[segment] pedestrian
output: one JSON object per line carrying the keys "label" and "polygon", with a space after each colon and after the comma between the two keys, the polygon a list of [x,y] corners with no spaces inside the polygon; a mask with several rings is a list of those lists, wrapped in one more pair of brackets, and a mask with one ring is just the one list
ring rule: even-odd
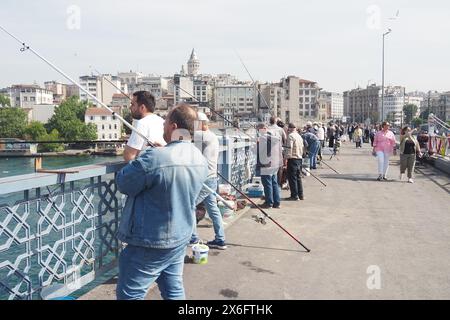
{"label": "pedestrian", "polygon": [[[219,144],[218,137],[209,128],[209,120],[205,113],[198,112],[198,122],[199,120],[201,130],[195,131],[194,136],[194,145],[200,150],[207,160],[208,164],[208,176],[204,184],[216,192],[218,183],[217,171],[217,167],[219,152]],[[217,204],[217,200],[215,194],[203,187],[196,201],[196,205],[202,202],[205,204],[207,213],[212,221],[215,235],[215,239],[206,243],[208,247],[223,250],[227,249],[225,239],[225,235],[222,216]],[[191,245],[197,244],[200,240],[197,232],[196,224],[194,224],[193,232],[191,237],[190,244]]]}
{"label": "pedestrian", "polygon": [[[287,190],[289,189],[289,185],[287,179],[287,165],[286,152],[288,151],[286,147],[287,141],[287,139],[283,144],[282,148],[283,160],[283,164],[279,171],[278,172],[278,183],[281,188]],[[288,135],[288,127],[278,118],[277,122],[277,126],[283,129],[287,138]]]}
{"label": "pedestrian", "polygon": [[280,188],[278,184],[277,174],[280,166],[282,165],[282,155],[281,142],[277,135],[273,135],[268,129],[267,125],[264,123],[260,123],[256,126],[260,135],[257,144],[257,159],[256,174],[261,177],[261,181],[263,185],[265,202],[262,206],[264,208],[280,208],[281,203],[280,192]]}
{"label": "pedestrian", "polygon": [[304,200],[304,194],[303,190],[301,174],[302,166],[302,159],[304,150],[304,146],[302,137],[297,133],[296,127],[292,122],[288,126],[289,133],[288,138],[288,142],[289,146],[287,154],[287,173],[290,189],[291,196],[287,200],[295,201],[300,200]]}
{"label": "pedestrian", "polygon": [[[149,91],[136,91],[133,95],[130,105],[130,109],[131,115],[135,121],[133,123],[136,130],[144,135],[153,143],[158,146],[164,146],[166,143],[163,137],[164,120],[154,113],[155,109],[155,98]],[[123,156],[125,161],[134,160],[139,154],[143,150],[147,147],[147,141],[133,130],[125,148]]]}
{"label": "pedestrian", "polygon": [[416,154],[421,157],[420,145],[416,138],[413,134],[414,133],[408,125],[402,129],[401,133],[400,142],[400,182],[403,178],[404,174],[407,168],[407,175],[409,183],[414,183],[413,176],[416,159]]}
{"label": "pedestrian", "polygon": [[[268,130],[272,135],[277,137],[281,142],[283,147],[284,146],[287,140],[287,135],[285,130],[280,126],[277,124],[282,120],[278,118],[273,116],[269,119],[270,126],[269,124]],[[281,188],[282,184],[283,162],[281,165],[278,170],[277,175],[278,183]]]}
{"label": "pedestrian", "polygon": [[182,275],[186,250],[195,222],[195,202],[208,175],[208,165],[206,159],[191,142],[197,115],[196,111],[185,103],[170,111],[164,124],[164,138],[167,143],[165,147],[148,149],[118,172],[116,182],[119,191],[127,196],[118,231],[118,239],[127,244],[119,256],[119,274],[116,292],[118,300],[144,300],[151,283],[157,283],[163,299],[185,299],[185,294]]}
{"label": "pedestrian", "polygon": [[373,143],[374,141],[375,135],[377,131],[374,126],[372,126],[370,132],[370,137],[371,147],[373,147]]}
{"label": "pedestrian", "polygon": [[336,131],[335,127],[332,123],[329,127],[329,132],[328,136],[329,138],[329,142],[328,147],[330,148],[334,148],[334,146]]}
{"label": "pedestrian", "polygon": [[353,140],[356,144],[356,148],[362,148],[362,144],[363,132],[359,125],[356,125],[355,129],[353,133]]}
{"label": "pedestrian", "polygon": [[324,148],[325,132],[325,131],[321,122],[317,126],[317,131],[316,129],[318,139],[319,139],[320,144],[319,146],[318,157],[321,162],[323,158],[322,155],[322,149]]}
{"label": "pedestrian", "polygon": [[364,137],[363,141],[364,143],[368,143],[369,142],[369,138],[370,134],[369,126],[366,125],[364,131]]}
{"label": "pedestrian", "polygon": [[310,164],[310,169],[317,169],[317,156],[320,144],[318,137],[314,134],[308,131],[306,131],[302,136],[304,144],[307,148],[309,156]]}
{"label": "pedestrian", "polygon": [[381,124],[382,129],[376,133],[373,145],[373,154],[376,154],[378,162],[378,171],[379,175],[377,179],[379,181],[383,180],[387,180],[387,173],[389,166],[389,160],[390,156],[394,153],[395,154],[396,141],[393,132],[389,130],[390,124],[386,121]]}
{"label": "pedestrian", "polygon": [[271,132],[272,135],[277,136],[278,140],[279,138],[280,140],[283,145],[285,144],[287,140],[287,136],[285,130],[276,123],[282,120],[276,117],[271,117],[269,120],[270,126],[266,129]]}

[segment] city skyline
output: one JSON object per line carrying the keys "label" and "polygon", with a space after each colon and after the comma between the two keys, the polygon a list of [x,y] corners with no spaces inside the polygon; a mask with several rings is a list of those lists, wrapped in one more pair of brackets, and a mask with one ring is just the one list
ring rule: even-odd
{"label": "city skyline", "polygon": [[[237,56],[242,58],[254,79],[261,82],[278,82],[281,78],[291,75],[318,82],[321,88],[328,91],[341,92],[372,83],[381,84],[381,34],[390,27],[394,31],[386,37],[386,50],[385,85],[403,85],[407,91],[450,90],[445,78],[449,71],[450,43],[443,41],[450,30],[450,22],[444,19],[450,7],[445,1],[432,1],[426,5],[418,1],[380,1],[375,4],[369,1],[347,1],[345,6],[328,1],[313,3],[254,1],[243,3],[236,1],[198,1],[189,4],[179,1],[151,4],[135,1],[99,1],[92,3],[85,1],[62,1],[42,0],[31,3],[5,0],[0,11],[1,24],[73,77],[91,73],[90,65],[104,73],[114,74],[130,70],[167,76],[178,73],[194,47],[201,62],[200,72],[208,74],[230,73],[242,80],[251,80]],[[0,53],[0,88],[19,83],[42,83],[49,80],[66,81],[33,55],[19,52],[20,46],[5,34],[1,32],[2,49]],[[20,19],[14,14],[20,12]],[[217,20],[217,13],[223,18]],[[133,10],[138,5],[141,10]]]}

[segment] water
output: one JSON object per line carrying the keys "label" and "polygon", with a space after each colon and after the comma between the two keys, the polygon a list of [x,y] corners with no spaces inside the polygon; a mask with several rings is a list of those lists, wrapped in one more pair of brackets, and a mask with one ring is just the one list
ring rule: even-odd
{"label": "water", "polygon": [[[75,156],[53,157],[44,157],[42,163],[43,169],[61,169],[108,162],[115,162],[123,160],[122,156],[91,156],[88,155],[84,156]],[[4,178],[10,176],[20,175],[34,173],[34,158],[20,157],[13,157],[11,158],[0,158],[0,178]]]}

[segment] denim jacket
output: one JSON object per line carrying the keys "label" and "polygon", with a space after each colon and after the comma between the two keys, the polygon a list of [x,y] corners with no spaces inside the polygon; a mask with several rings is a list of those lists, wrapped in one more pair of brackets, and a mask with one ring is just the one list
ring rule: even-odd
{"label": "denim jacket", "polygon": [[147,149],[138,158],[127,165],[117,174],[116,181],[119,191],[128,196],[123,211],[118,233],[119,240],[132,245],[155,248],[166,249],[189,243],[195,221],[195,201],[201,190],[208,173],[207,162],[201,153],[192,143],[183,141],[175,141],[162,148]]}

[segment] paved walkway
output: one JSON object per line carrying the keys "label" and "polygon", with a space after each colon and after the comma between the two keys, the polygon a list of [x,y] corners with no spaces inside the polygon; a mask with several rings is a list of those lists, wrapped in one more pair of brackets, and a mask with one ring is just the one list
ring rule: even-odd
{"label": "paved walkway", "polygon": [[[272,209],[268,211],[271,216],[302,241],[312,252],[308,253],[268,219],[266,226],[256,223],[251,216],[259,212],[255,209],[251,209],[228,222],[226,233],[229,249],[224,251],[211,250],[208,265],[186,264],[184,277],[187,299],[450,299],[450,178],[431,168],[423,168],[416,175],[415,184],[397,181],[399,173],[398,157],[392,158],[388,175],[394,180],[386,182],[376,182],[376,160],[371,155],[370,148],[366,143],[362,149],[355,149],[354,144],[344,143],[339,157],[326,162],[342,174],[336,174],[325,166],[313,172],[327,184],[325,188],[311,176],[304,179],[305,200],[298,202],[282,202],[282,209]],[[86,299],[114,299],[115,279],[82,297]],[[211,228],[199,228],[200,235],[209,240],[213,233]],[[149,293],[148,299],[161,299],[156,288]],[[284,190],[283,197],[289,196]]]}

